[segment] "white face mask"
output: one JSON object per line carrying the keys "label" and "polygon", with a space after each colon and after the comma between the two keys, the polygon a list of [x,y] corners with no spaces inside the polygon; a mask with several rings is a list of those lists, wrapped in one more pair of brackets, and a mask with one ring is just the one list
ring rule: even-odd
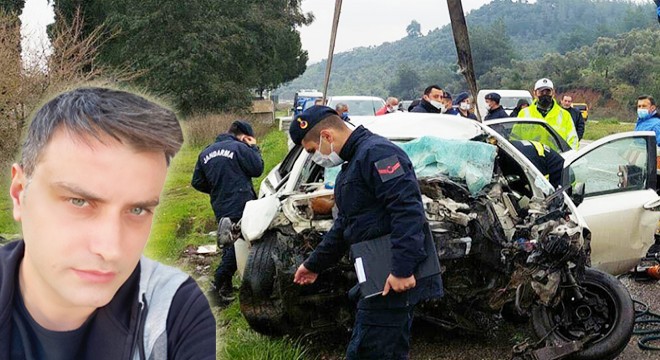
{"label": "white face mask", "polygon": [[460,109],[463,110],[470,110],[471,108],[471,104],[466,102],[462,102],[461,104],[460,102]]}
{"label": "white face mask", "polygon": [[330,143],[331,151],[329,155],[322,154],[320,150],[322,139],[324,138],[320,137],[319,142],[319,147],[312,155],[312,161],[321,166],[325,168],[329,168],[341,165],[344,161],[334,150],[333,143]]}
{"label": "white face mask", "polygon": [[397,106],[389,107],[388,108],[388,112],[390,112],[390,113],[398,111],[398,104]]}
{"label": "white face mask", "polygon": [[436,101],[431,99],[430,104],[433,106],[438,109],[439,109],[444,112],[445,111],[445,107],[443,103],[441,102]]}

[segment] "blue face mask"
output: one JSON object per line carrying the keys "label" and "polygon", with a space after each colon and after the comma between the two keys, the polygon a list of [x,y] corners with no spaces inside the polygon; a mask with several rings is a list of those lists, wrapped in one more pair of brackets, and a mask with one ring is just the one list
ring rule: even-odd
{"label": "blue face mask", "polygon": [[644,120],[650,117],[650,113],[649,113],[648,109],[637,109],[638,118],[642,120]]}

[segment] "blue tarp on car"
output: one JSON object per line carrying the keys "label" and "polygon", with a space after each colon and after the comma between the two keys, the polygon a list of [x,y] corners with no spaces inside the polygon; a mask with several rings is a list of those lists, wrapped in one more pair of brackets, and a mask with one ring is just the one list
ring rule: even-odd
{"label": "blue tarp on car", "polygon": [[[483,142],[466,140],[452,140],[429,136],[425,136],[406,143],[396,143],[409,155],[418,178],[442,175],[463,180],[472,194],[476,195],[485,186],[491,182],[494,165],[494,161],[497,151],[497,147]],[[325,169],[325,183],[334,182],[341,166]]]}
{"label": "blue tarp on car", "polygon": [[411,160],[418,178],[436,176],[440,174],[464,180],[470,192],[474,195],[491,182],[494,166],[494,161],[497,151],[497,147],[483,142],[466,140],[455,140],[426,136],[409,142],[397,144],[407,153]]}

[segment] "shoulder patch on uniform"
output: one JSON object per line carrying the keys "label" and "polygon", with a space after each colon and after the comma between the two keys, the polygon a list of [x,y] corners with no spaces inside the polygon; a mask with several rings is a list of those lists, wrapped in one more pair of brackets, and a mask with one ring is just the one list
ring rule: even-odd
{"label": "shoulder patch on uniform", "polygon": [[382,182],[386,182],[390,180],[398,177],[404,175],[404,171],[402,167],[401,163],[399,159],[396,155],[392,155],[392,156],[378,161],[374,163]]}

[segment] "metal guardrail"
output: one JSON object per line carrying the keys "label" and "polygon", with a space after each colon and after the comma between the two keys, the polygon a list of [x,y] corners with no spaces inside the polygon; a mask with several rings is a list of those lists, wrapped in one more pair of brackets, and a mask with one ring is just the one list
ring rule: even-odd
{"label": "metal guardrail", "polygon": [[289,127],[292,120],[292,117],[290,116],[286,116],[288,117],[284,117],[278,118],[279,126],[279,130],[288,132]]}

